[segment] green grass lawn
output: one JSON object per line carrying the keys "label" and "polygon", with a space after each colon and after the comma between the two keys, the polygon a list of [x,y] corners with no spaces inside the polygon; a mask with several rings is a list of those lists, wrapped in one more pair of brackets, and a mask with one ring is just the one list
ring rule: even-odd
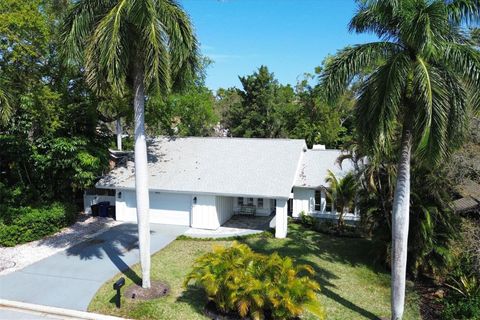
{"label": "green grass lawn", "polygon": [[[325,307],[328,319],[368,319],[389,318],[390,292],[390,276],[386,271],[373,265],[374,258],[370,253],[371,241],[359,239],[337,238],[317,233],[291,223],[289,227],[288,239],[278,239],[260,236],[241,240],[260,253],[271,253],[276,251],[283,255],[292,257],[299,263],[307,263],[314,267],[317,273],[316,277],[322,288],[318,301]],[[192,287],[184,288],[182,284],[196,257],[210,250],[213,245],[228,245],[232,241],[177,240],[152,256],[152,279],[159,279],[169,284],[171,291],[170,296],[146,302],[122,300],[122,309],[116,310],[114,303],[113,281],[119,278],[121,274],[105,284],[97,293],[89,307],[89,311],[138,319],[208,319],[201,314],[206,301],[202,291]],[[408,292],[404,319],[420,319],[417,295],[413,292]],[[126,287],[134,281],[138,282],[140,273],[138,264],[126,273]],[[313,318],[307,314],[306,319]]]}

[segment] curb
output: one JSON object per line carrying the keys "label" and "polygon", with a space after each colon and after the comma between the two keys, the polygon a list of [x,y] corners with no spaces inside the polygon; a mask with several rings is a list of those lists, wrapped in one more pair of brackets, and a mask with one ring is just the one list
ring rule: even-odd
{"label": "curb", "polygon": [[48,306],[40,305],[8,300],[0,299],[0,310],[3,308],[12,311],[17,311],[29,313],[38,313],[46,315],[50,315],[62,319],[94,320],[120,320],[126,318],[121,318],[113,316],[103,315],[99,314],[67,309],[60,308]]}

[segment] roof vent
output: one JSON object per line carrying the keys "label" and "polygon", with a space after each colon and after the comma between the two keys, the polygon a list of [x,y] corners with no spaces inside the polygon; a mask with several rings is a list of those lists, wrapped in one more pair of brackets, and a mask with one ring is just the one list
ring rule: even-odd
{"label": "roof vent", "polygon": [[321,144],[315,144],[314,146],[313,144],[312,150],[326,150],[326,146]]}

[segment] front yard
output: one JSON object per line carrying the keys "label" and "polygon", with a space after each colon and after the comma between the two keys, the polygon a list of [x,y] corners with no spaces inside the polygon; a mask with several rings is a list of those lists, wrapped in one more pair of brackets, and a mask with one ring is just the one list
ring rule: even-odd
{"label": "front yard", "polygon": [[[316,269],[317,279],[322,288],[318,300],[326,309],[327,319],[368,319],[389,318],[390,296],[390,275],[383,270],[372,265],[374,258],[369,253],[371,243],[367,240],[340,238],[331,237],[308,230],[296,224],[289,224],[289,238],[281,239],[259,236],[241,240],[257,251],[263,253],[270,253],[277,251],[282,255],[287,255],[293,258],[299,263],[307,263]],[[171,291],[169,296],[146,302],[134,301],[130,299],[122,299],[122,309],[116,309],[114,302],[113,282],[119,278],[121,273],[108,282],[99,290],[89,306],[89,311],[115,315],[138,319],[208,319],[201,313],[206,302],[202,292],[192,287],[183,288],[183,282],[192,265],[195,258],[211,249],[213,245],[229,245],[231,241],[176,240],[162,250],[152,256],[152,279],[159,279],[169,284]],[[404,319],[420,319],[417,295],[409,289]],[[126,288],[134,281],[139,282],[139,266],[135,265],[132,270],[125,272]],[[313,319],[308,314],[306,319]]]}

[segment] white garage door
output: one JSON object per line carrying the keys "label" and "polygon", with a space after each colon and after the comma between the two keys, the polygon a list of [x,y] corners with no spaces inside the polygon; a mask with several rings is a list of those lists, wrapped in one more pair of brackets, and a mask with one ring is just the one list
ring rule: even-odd
{"label": "white garage door", "polygon": [[191,195],[167,193],[162,193],[150,192],[150,222],[155,223],[190,226],[190,219],[191,203],[192,199]]}

